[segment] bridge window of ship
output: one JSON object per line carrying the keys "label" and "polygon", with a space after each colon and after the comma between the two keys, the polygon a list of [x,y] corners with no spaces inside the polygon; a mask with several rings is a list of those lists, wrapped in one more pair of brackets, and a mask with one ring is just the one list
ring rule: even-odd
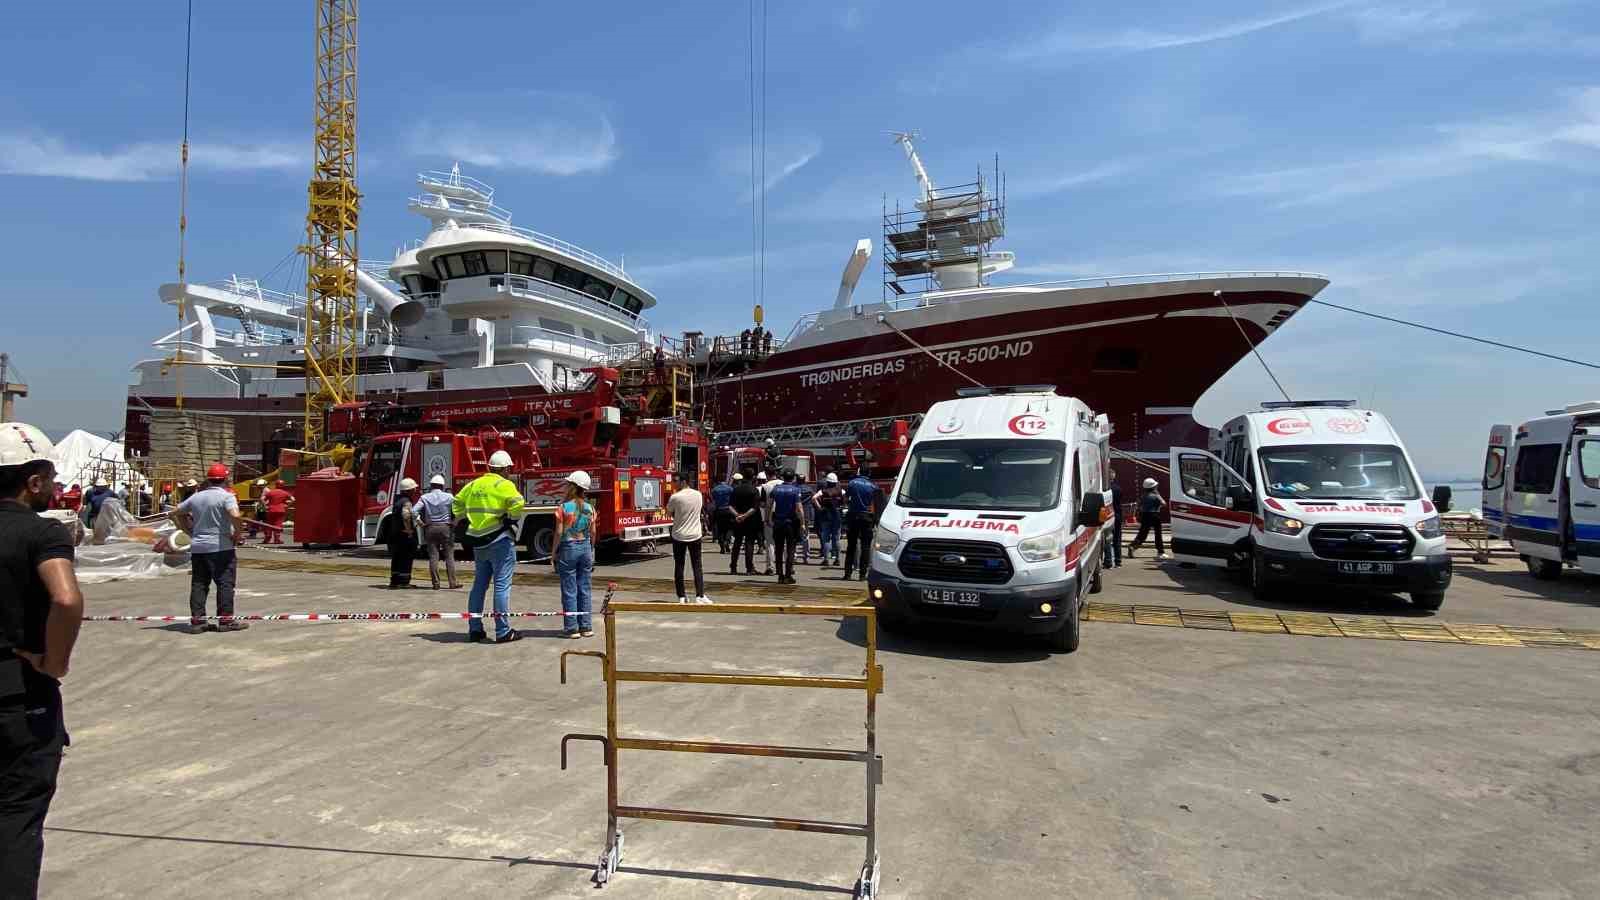
{"label": "bridge window of ship", "polygon": [[511,252],[509,270],[512,274],[528,276],[535,274],[534,269],[535,257],[529,254]]}
{"label": "bridge window of ship", "polygon": [[539,317],[540,326],[546,330],[576,336],[577,332],[576,327],[568,323],[558,320],[543,317]]}
{"label": "bridge window of ship", "polygon": [[467,318],[453,318],[451,321],[451,334],[467,334]]}

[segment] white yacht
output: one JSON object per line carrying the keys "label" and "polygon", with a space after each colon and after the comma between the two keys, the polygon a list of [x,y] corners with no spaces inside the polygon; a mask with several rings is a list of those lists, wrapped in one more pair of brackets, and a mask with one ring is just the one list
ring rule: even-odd
{"label": "white yacht", "polygon": [[[512,213],[496,203],[492,187],[453,168],[448,172],[422,172],[407,208],[429,220],[429,233],[387,262],[362,261],[358,269],[362,307],[358,392],[364,399],[404,392],[412,402],[448,402],[576,390],[584,385],[580,369],[632,356],[652,340],[644,313],[657,299],[616,263],[570,242],[512,224]],[[184,411],[232,418],[241,465],[268,470],[276,466],[277,449],[299,446],[304,393],[304,297],[263,288],[257,280],[235,276],[222,281],[162,285],[161,300],[184,310],[182,326],[154,342],[157,357],[138,362],[129,391],[124,439],[130,453],[148,453],[150,415],[177,407],[180,394]],[[187,360],[216,364],[171,366],[166,362],[180,349]]]}

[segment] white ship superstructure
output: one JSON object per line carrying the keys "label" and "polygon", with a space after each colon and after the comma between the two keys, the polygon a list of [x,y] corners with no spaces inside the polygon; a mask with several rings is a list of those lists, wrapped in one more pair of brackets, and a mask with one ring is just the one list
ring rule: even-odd
{"label": "white ship superstructure", "polygon": [[[425,393],[437,400],[572,390],[583,386],[581,369],[636,355],[652,339],[644,313],[657,299],[616,264],[568,241],[512,224],[512,212],[495,204],[493,188],[454,169],[419,174],[420,193],[407,206],[430,222],[429,233],[387,262],[361,261],[357,271],[363,302],[357,393],[364,399],[399,393]],[[242,463],[252,464],[278,446],[295,446],[304,393],[304,297],[268,289],[254,279],[235,276],[221,281],[165,284],[158,291],[163,302],[182,309],[183,325],[153,343],[159,356],[139,362],[129,392],[126,441],[134,452],[144,449],[150,413],[182,405],[187,412],[235,417]]]}

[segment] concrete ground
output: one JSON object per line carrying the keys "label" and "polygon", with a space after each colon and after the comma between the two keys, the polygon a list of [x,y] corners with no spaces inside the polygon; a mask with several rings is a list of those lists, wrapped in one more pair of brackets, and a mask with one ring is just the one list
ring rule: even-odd
{"label": "concrete ground", "polygon": [[[879,660],[887,675],[877,720],[886,773],[878,810],[887,897],[1483,897],[1600,895],[1594,824],[1600,820],[1600,657],[1583,650],[1508,648],[1202,631],[1086,621],[1079,652],[1059,655],[1009,639],[938,632],[882,636]],[[604,644],[553,638],[554,620],[536,620],[530,639],[500,647],[465,643],[463,623],[258,623],[245,633],[189,635],[167,626],[87,623],[66,692],[73,741],[47,828],[46,897],[389,896],[586,896],[605,827],[605,773],[598,746],[575,742],[568,772],[558,770],[561,734],[605,731],[604,690],[596,660],[573,659],[569,685],[557,683],[557,653]],[[608,897],[847,895],[862,860],[861,839],[664,822],[625,821],[625,861]],[[859,764],[623,751],[620,771],[623,803],[860,822],[864,777]],[[619,662],[624,668],[860,674],[862,627],[829,617],[626,615],[619,620]],[[630,683],[621,687],[621,734],[854,748],[862,745],[863,698],[857,691]],[[1535,582],[1511,564],[1463,565],[1437,620],[1600,629],[1600,588],[1587,581]],[[461,609],[461,593],[382,590],[376,576],[242,570],[240,612]],[[1109,574],[1101,602],[1262,611],[1227,578],[1140,558]],[[89,587],[90,613],[183,613],[186,578]],[[860,587],[803,567],[798,587],[714,574],[710,593],[739,601],[851,597]],[[670,562],[635,560],[597,570],[596,580],[626,576],[619,599],[666,599]],[[1404,601],[1340,592],[1302,597],[1293,610],[1412,617]],[[515,609],[559,609],[551,582],[516,587]],[[258,551],[269,560],[308,559],[306,553]]]}

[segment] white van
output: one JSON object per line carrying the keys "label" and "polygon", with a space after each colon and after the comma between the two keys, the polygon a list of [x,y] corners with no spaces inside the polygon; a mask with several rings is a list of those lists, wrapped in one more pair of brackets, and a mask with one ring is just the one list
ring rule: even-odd
{"label": "white van", "polygon": [[[1492,523],[1499,518],[1505,536],[1536,578],[1547,579],[1559,577],[1565,563],[1575,564],[1583,573],[1600,574],[1600,401],[1572,405],[1519,425],[1511,435],[1509,452],[1505,445],[1509,426],[1497,426],[1491,432],[1484,479],[1484,517]],[[1497,449],[1504,457],[1496,464]]]}
{"label": "white van", "polygon": [[1079,645],[1079,612],[1083,594],[1100,590],[1102,531],[1110,516],[1104,492],[1109,480],[1109,422],[1076,399],[1056,395],[1049,386],[962,390],[956,399],[934,404],[917,432],[874,536],[868,591],[886,629],[912,622],[940,622],[1047,635],[1053,647],[1071,652]]}
{"label": "white van", "polygon": [[1381,413],[1354,408],[1353,401],[1265,402],[1261,410],[1235,417],[1213,436],[1212,449],[1172,448],[1170,454],[1172,541],[1174,557],[1185,562],[1234,568],[1244,575],[1262,600],[1271,599],[1285,583],[1342,583],[1409,592],[1414,606],[1432,611],[1440,606],[1453,573],[1438,509],[1423,493],[1422,482],[1399,436]]}

